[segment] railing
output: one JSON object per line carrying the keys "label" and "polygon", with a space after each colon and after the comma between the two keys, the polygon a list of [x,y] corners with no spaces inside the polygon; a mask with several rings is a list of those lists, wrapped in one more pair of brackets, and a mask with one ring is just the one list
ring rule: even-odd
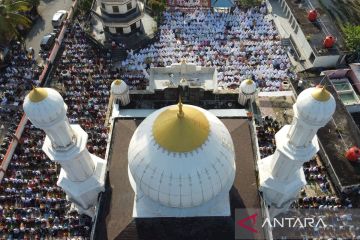
{"label": "railing", "polygon": [[[15,135],[10,144],[5,155],[0,167],[0,184],[4,176],[8,166],[12,158],[16,148],[18,144],[18,140],[20,140],[25,127],[28,121],[25,113],[23,115],[18,125]],[[64,24],[60,32],[56,42],[54,46],[51,51],[50,57],[46,60],[46,64],[40,76],[39,75],[40,86],[43,86],[45,82],[47,74],[50,69],[49,67],[52,63],[57,55],[64,36],[66,29],[67,25],[68,24]],[[67,23],[71,20],[75,9],[77,5],[77,0],[75,0],[70,10],[69,11],[67,19],[66,18]]]}

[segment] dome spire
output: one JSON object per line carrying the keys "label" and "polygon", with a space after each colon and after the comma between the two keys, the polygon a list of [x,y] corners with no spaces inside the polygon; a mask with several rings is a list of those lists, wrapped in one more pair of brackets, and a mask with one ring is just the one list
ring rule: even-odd
{"label": "dome spire", "polygon": [[329,100],[330,98],[330,94],[326,88],[326,85],[322,86],[323,85],[318,85],[312,92],[311,94],[314,99],[318,101],[325,102]]}
{"label": "dome spire", "polygon": [[179,100],[178,105],[177,103],[179,109],[177,110],[179,110],[177,114],[178,118],[182,118],[184,117],[183,106],[182,102],[181,93],[179,96]]}
{"label": "dome spire", "polygon": [[40,102],[41,101],[45,99],[48,95],[48,94],[45,88],[38,88],[33,85],[33,89],[30,92],[28,96],[29,96],[29,100],[34,103]]}

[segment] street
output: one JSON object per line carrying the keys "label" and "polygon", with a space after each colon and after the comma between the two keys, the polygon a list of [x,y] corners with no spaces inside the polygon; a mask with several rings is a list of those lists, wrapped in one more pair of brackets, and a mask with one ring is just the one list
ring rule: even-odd
{"label": "street", "polygon": [[56,11],[61,10],[69,10],[73,2],[72,0],[41,0],[38,10],[40,16],[32,27],[26,38],[26,48],[33,47],[35,51],[36,60],[41,63],[41,59],[38,55],[40,48],[40,43],[44,35],[53,31],[53,28],[51,22],[53,16]]}

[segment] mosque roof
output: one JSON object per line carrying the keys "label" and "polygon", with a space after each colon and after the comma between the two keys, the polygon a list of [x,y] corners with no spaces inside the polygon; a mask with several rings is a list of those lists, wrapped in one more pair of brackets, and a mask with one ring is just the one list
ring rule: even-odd
{"label": "mosque roof", "polygon": [[139,190],[152,200],[168,207],[187,208],[201,205],[216,197],[222,191],[229,191],[234,180],[235,168],[235,156],[233,142],[229,132],[221,121],[210,112],[192,105],[184,105],[180,102],[178,106],[174,105],[161,108],[150,115],[139,125],[130,142],[128,152],[129,170],[137,186],[135,191]]}

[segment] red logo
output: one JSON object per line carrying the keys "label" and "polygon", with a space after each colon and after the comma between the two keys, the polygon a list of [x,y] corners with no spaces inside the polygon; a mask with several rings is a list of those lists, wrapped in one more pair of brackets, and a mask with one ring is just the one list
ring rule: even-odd
{"label": "red logo", "polygon": [[246,222],[250,220],[251,220],[251,225],[255,225],[256,224],[256,220],[257,214],[257,213],[250,216],[245,218],[238,221],[237,222],[237,223],[240,227],[245,228],[245,229],[254,233],[257,233],[257,230],[249,226],[244,224]]}

